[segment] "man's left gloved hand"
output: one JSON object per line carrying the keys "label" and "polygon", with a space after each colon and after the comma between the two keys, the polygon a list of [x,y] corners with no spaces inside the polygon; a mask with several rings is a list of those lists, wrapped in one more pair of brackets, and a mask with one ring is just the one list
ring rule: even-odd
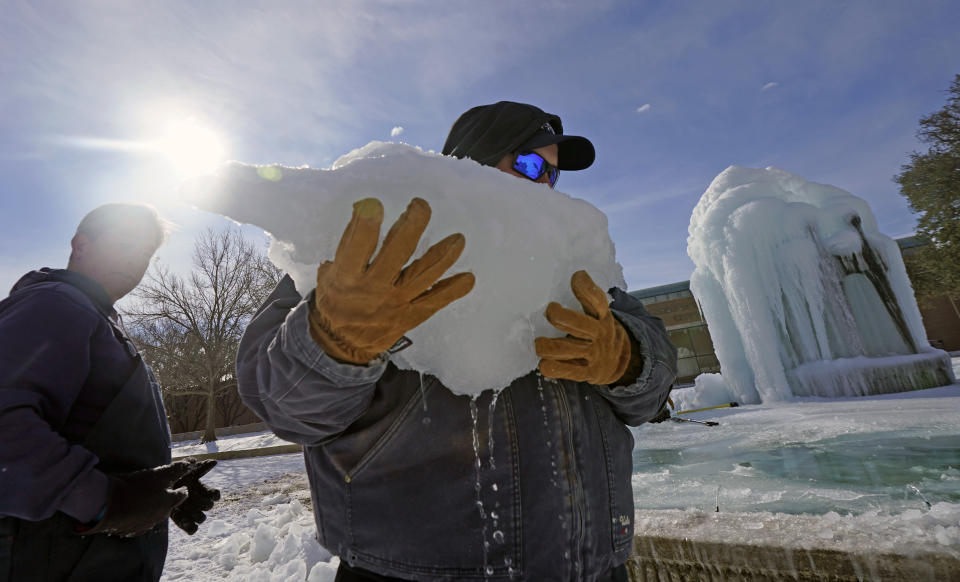
{"label": "man's left gloved hand", "polygon": [[630,367],[632,354],[631,341],[625,329],[611,314],[607,294],[596,285],[584,270],[575,272],[571,279],[571,289],[583,307],[584,313],[568,309],[555,302],[550,302],[544,315],[554,327],[568,334],[565,338],[535,338],[535,351],[540,358],[539,369],[543,376],[588,382],[597,385],[609,385],[621,380]]}
{"label": "man's left gloved hand", "polygon": [[170,515],[171,520],[181,529],[189,535],[193,535],[198,529],[198,525],[206,520],[206,516],[204,512],[209,510],[214,506],[214,502],[220,499],[220,490],[209,488],[199,481],[206,474],[218,463],[212,459],[201,461],[190,459],[191,466],[188,472],[174,484],[174,488],[186,487],[188,494],[187,499],[173,510]]}

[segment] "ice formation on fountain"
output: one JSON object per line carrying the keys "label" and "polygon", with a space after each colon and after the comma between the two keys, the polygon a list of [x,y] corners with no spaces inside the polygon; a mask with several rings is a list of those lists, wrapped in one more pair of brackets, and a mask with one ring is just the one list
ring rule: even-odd
{"label": "ice formation on fountain", "polygon": [[[809,181],[778,168],[754,169],[731,166],[716,177],[693,210],[689,228],[688,253],[696,266],[690,284],[711,332],[728,396],[745,403],[787,399],[794,396],[853,396],[927,388],[953,382],[953,374],[947,354],[928,345],[919,312],[896,241],[878,232],[876,220],[865,201],[838,188]],[[717,378],[701,376],[698,385],[717,387]]]}

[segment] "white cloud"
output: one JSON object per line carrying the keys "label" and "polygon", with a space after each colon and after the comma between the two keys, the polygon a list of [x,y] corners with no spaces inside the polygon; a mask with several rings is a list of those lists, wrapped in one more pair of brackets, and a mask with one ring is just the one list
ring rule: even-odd
{"label": "white cloud", "polygon": [[394,127],[393,127],[390,133],[391,137],[396,137],[400,135],[404,132],[404,128],[401,126],[396,126]]}
{"label": "white cloud", "polygon": [[762,87],[762,91],[766,91],[774,88],[780,85],[776,82],[768,82]]}
{"label": "white cloud", "polygon": [[651,105],[648,103],[638,107],[636,111],[639,113],[643,113],[647,112],[651,109]]}

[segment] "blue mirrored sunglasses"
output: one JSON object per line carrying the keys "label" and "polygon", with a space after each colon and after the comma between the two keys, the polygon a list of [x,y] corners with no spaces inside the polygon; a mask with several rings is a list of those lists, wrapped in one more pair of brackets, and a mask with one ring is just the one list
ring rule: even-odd
{"label": "blue mirrored sunglasses", "polygon": [[550,187],[553,188],[557,182],[559,177],[559,169],[546,161],[543,157],[536,153],[532,152],[519,152],[513,164],[513,169],[529,179],[535,181],[539,179],[546,173],[548,176]]}

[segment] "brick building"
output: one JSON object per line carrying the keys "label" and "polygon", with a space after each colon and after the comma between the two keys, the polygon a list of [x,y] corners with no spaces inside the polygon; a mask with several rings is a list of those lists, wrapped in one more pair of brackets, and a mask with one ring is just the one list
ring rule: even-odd
{"label": "brick building", "polygon": [[629,292],[635,297],[641,300],[651,314],[661,318],[664,322],[671,341],[678,348],[678,384],[690,384],[699,373],[715,373],[721,370],[706,323],[703,318],[698,305],[689,288],[689,280],[677,283]]}

